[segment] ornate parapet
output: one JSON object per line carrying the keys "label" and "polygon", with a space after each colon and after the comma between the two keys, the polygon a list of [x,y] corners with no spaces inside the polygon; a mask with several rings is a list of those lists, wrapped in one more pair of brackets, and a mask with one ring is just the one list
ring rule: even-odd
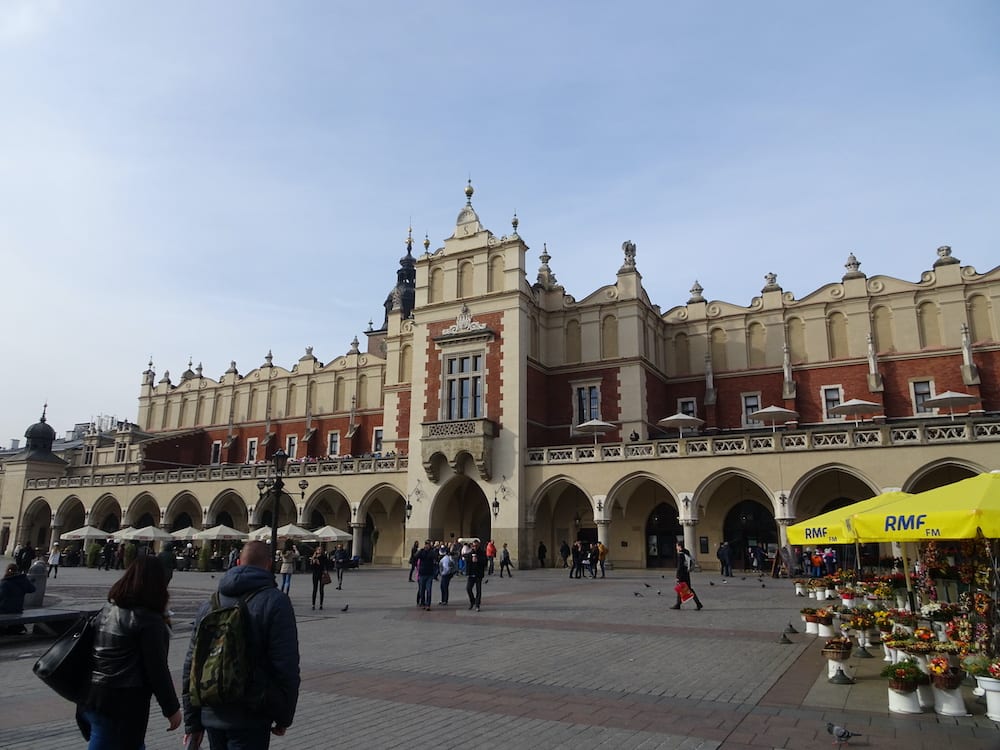
{"label": "ornate parapet", "polygon": [[421,446],[423,465],[429,479],[436,482],[439,478],[439,473],[436,468],[435,456],[441,455],[458,474],[460,470],[460,461],[467,454],[475,463],[481,479],[489,481],[492,477],[491,462],[493,440],[498,436],[498,429],[496,423],[488,419],[475,419],[440,422],[423,423]]}

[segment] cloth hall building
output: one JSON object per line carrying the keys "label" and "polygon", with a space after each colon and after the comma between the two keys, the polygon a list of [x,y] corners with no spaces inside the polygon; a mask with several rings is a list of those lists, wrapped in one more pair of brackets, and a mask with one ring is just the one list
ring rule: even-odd
{"label": "cloth hall building", "polygon": [[[63,532],[88,524],[110,532],[126,526],[208,527],[223,523],[246,531],[271,523],[273,500],[257,488],[273,471],[269,458],[279,447],[290,455],[276,523],[350,530],[354,554],[378,563],[399,563],[408,556],[411,540],[479,537],[508,543],[517,564],[534,567],[539,542],[546,544],[550,561],[563,540],[602,540],[618,568],[672,565],[675,539],[704,559],[725,539],[738,550],[752,544],[782,545],[786,525],[893,488],[916,492],[1000,467],[1000,317],[1000,266],[981,274],[940,246],[917,281],[865,274],[852,254],[841,277],[797,300],[771,272],[748,307],[707,299],[696,281],[689,299],[664,311],[650,300],[642,284],[640,251],[626,241],[616,277],[579,300],[559,285],[543,245],[537,271],[515,217],[508,235],[487,231],[473,206],[471,183],[454,228],[441,247],[415,254],[410,240],[385,303],[384,322],[346,352],[321,361],[310,347],[288,368],[271,359],[242,374],[234,364],[216,380],[190,365],[176,380],[149,367],[142,375],[136,419],[60,442],[45,419],[27,429],[25,449],[5,454],[0,465],[0,544],[8,555],[18,541],[45,548]],[[972,394],[977,403],[952,410],[931,408],[923,402],[948,390]],[[839,417],[837,406],[855,398],[875,403],[870,412]],[[677,413],[704,420],[685,430],[659,421]],[[749,416],[771,405],[787,410],[774,418]]]}

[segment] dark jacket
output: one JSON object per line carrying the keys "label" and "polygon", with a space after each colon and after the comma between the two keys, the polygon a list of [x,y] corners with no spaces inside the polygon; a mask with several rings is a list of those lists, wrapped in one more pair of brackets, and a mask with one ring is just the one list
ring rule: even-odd
{"label": "dark jacket", "polygon": [[170,631],[162,614],[140,607],[128,609],[108,603],[98,615],[94,649],[94,664],[89,695],[84,702],[85,706],[107,716],[132,718],[138,710],[144,716],[148,714],[151,696],[155,696],[164,716],[169,717],[180,708],[167,661],[170,636]]}
{"label": "dark jacket", "polygon": [[485,551],[481,548],[471,550],[464,557],[466,575],[471,578],[482,578],[485,573],[487,560]]}
{"label": "dark jacket", "polygon": [[25,595],[37,591],[34,585],[23,572],[0,579],[0,614],[18,614],[23,612]]}
{"label": "dark jacket", "polygon": [[677,562],[676,581],[691,584],[690,571],[690,562],[691,558],[690,553],[685,547],[677,556]]}
{"label": "dark jacket", "polygon": [[207,602],[200,608],[194,621],[192,637],[184,663],[182,675],[185,731],[189,733],[207,727],[222,729],[260,727],[265,730],[271,726],[288,727],[293,721],[299,692],[300,680],[298,637],[294,612],[288,597],[276,588],[273,575],[264,569],[251,566],[238,566],[227,571],[222,578],[218,588],[221,606],[233,606],[237,598],[258,591],[247,603],[250,619],[250,651],[258,657],[255,665],[254,684],[265,686],[264,706],[260,707],[237,705],[212,708],[198,708],[190,705],[188,689],[194,638],[199,623],[210,609],[211,603]]}
{"label": "dark jacket", "polygon": [[345,568],[349,567],[350,561],[350,557],[346,549],[342,548],[334,549],[333,556],[333,560],[336,568]]}
{"label": "dark jacket", "polygon": [[416,557],[417,573],[418,577],[435,576],[437,572],[439,558],[437,552],[432,548],[425,547],[418,551]]}

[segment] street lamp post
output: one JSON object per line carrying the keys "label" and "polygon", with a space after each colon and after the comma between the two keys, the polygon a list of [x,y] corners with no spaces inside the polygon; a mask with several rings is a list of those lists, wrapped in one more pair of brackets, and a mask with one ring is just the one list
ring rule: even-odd
{"label": "street lamp post", "polygon": [[288,455],[285,451],[279,448],[272,456],[272,461],[275,472],[275,479],[272,488],[274,495],[272,510],[271,541],[272,557],[272,572],[276,575],[278,571],[276,563],[277,559],[278,517],[280,499],[284,484],[282,476],[287,465]]}

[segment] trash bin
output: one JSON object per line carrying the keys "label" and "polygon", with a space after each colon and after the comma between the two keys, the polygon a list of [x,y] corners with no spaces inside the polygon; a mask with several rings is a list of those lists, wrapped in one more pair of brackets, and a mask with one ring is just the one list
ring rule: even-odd
{"label": "trash bin", "polygon": [[46,588],[48,569],[46,562],[39,558],[32,563],[28,571],[27,576],[28,580],[35,586],[35,591],[26,595],[24,601],[24,608],[35,608],[43,606],[43,600]]}

